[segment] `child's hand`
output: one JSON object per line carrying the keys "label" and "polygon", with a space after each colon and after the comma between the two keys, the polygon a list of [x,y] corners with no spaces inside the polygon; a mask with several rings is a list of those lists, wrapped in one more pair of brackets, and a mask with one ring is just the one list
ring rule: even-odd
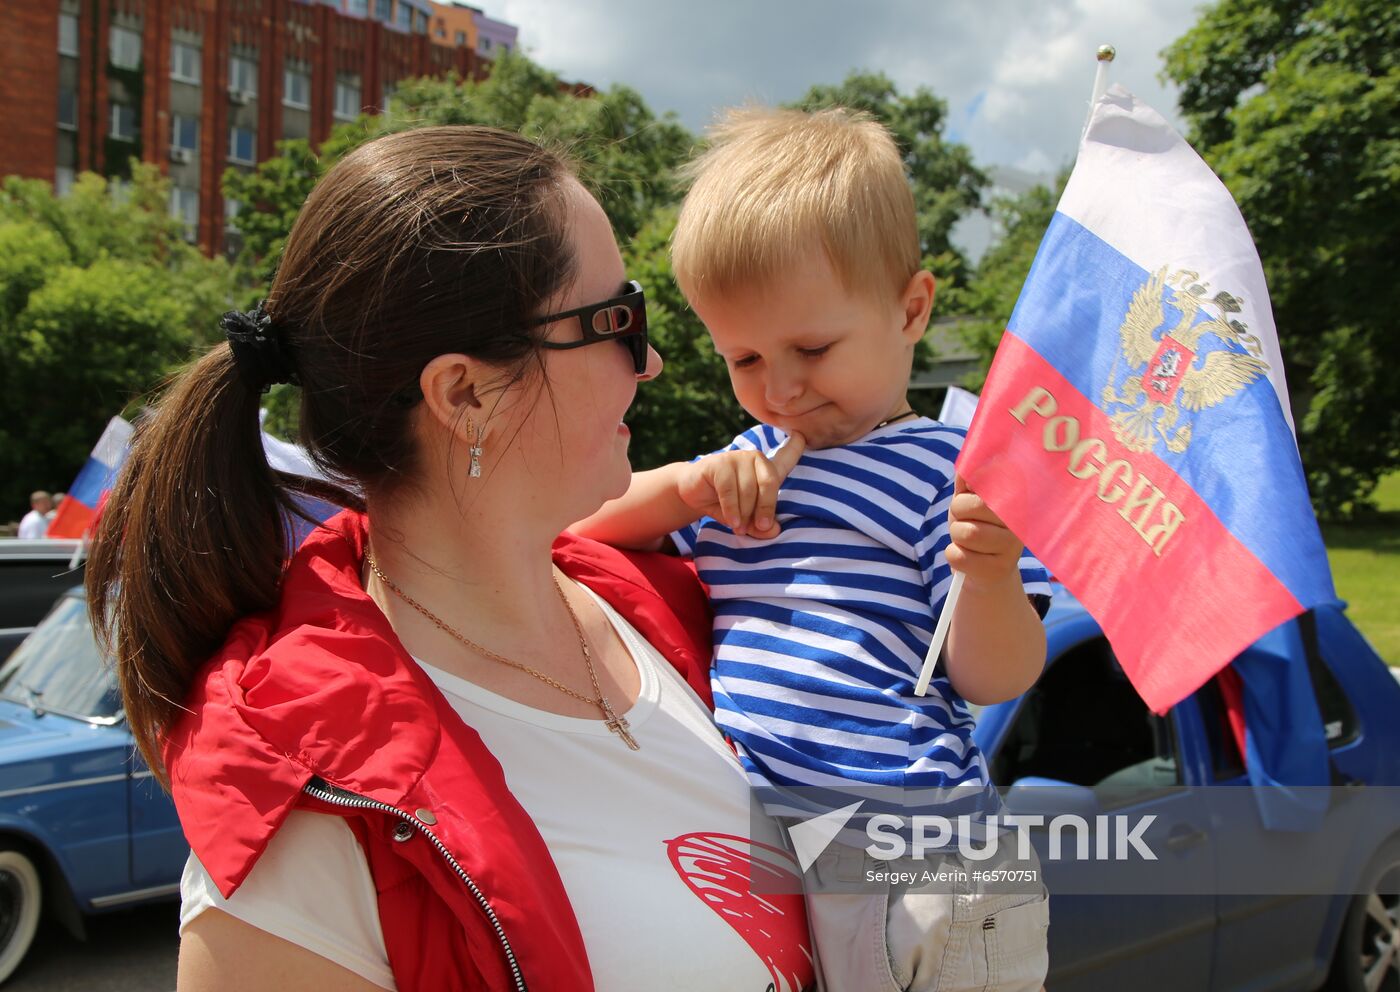
{"label": "child's hand", "polygon": [[1023,543],[991,510],[979,496],[971,491],[961,475],[955,475],[954,495],[948,510],[951,543],[945,553],[946,560],[954,571],[966,573],[969,582],[1003,582],[1008,575],[1016,573]]}
{"label": "child's hand", "polygon": [[736,534],[766,539],[779,534],[775,510],[779,487],[796,464],[805,449],[805,438],[799,434],[791,434],[785,444],[769,458],[759,451],[749,450],[730,451],[710,455],[686,466],[677,484],[677,492],[682,501],[702,515],[708,515],[725,524]]}

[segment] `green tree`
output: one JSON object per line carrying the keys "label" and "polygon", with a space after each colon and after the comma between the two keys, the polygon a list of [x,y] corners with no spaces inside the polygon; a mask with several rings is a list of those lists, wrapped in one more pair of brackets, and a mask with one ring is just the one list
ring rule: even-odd
{"label": "green tree", "polygon": [[1400,235],[1400,21],[1390,0],[1221,0],[1204,10],[1197,25],[1165,51],[1165,75],[1181,86],[1180,106],[1191,127],[1190,139],[1232,191],[1257,243],[1269,283],[1302,454],[1317,507],[1323,515],[1343,516],[1365,506],[1378,478],[1400,464],[1400,336],[1395,332],[1400,289],[1392,268]]}
{"label": "green tree", "polygon": [[675,281],[670,259],[669,243],[676,221],[676,208],[662,208],[625,248],[624,259],[629,272],[646,289],[649,337],[665,361],[661,376],[641,385],[626,419],[633,432],[630,453],[634,469],[648,469],[673,461],[687,459],[725,445],[752,422],[733,396],[725,364],[714,350],[704,326],[685,301]]}
{"label": "green tree", "polygon": [[968,314],[976,315],[959,325],[958,331],[965,341],[976,350],[982,361],[980,372],[963,384],[969,389],[980,390],[993,357],[1011,315],[1068,177],[1067,170],[1059,177],[1056,193],[1045,186],[1037,186],[1019,195],[998,198],[991,204],[991,213],[1000,234],[980,260],[960,302]]}
{"label": "green tree", "polygon": [[217,338],[217,316],[232,303],[233,283],[227,262],[205,258],[182,238],[183,223],[169,217],[168,185],[151,165],[136,165],[126,195],[114,199],[104,178],[89,174],[81,176],[68,196],[56,199],[47,183],[8,177],[0,187],[0,352],[6,359],[0,366],[0,504],[13,514],[33,488],[65,488],[77,473],[109,418],[130,407],[197,348]]}

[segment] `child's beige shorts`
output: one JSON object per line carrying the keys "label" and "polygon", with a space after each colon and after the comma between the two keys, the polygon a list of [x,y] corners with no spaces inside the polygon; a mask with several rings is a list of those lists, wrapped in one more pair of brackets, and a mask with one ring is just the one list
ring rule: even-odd
{"label": "child's beige shorts", "polygon": [[[970,877],[981,866],[954,853],[931,859],[888,861],[874,859],[862,849],[834,843],[812,864],[806,901],[824,990],[839,992],[1039,992],[1048,969],[1049,894],[1042,883],[1018,883],[1009,891],[990,891]],[[909,889],[897,883],[882,882],[885,891],[849,892],[855,882],[870,890],[867,872],[920,871],[927,869],[952,873],[953,880]],[[834,880],[848,892],[823,892],[823,880]],[[1038,871],[1038,860],[1025,866]],[[967,881],[957,881],[959,868]]]}

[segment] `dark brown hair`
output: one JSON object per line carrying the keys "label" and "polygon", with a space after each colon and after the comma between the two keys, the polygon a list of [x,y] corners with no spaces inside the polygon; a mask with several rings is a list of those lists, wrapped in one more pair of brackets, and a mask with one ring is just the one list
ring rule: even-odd
{"label": "dark brown hair", "polygon": [[417,456],[409,424],[423,366],[442,353],[464,353],[522,374],[539,349],[527,325],[549,298],[572,280],[576,264],[567,238],[563,186],[572,173],[560,157],[513,133],[478,127],[430,127],[381,137],[348,154],[314,187],[293,227],[264,307],[287,343],[301,387],[301,440],[318,464],[347,489],[300,485],[270,468],[261,444],[258,390],[241,375],[228,344],[219,344],[179,375],[137,432],[129,457],[107,502],[86,573],[90,613],[114,653],[129,728],[152,770],[165,781],[159,746],[200,664],[221,644],[236,619],[274,606],[287,552],[287,523],[299,491],[361,506],[355,491],[378,495],[412,480]]}

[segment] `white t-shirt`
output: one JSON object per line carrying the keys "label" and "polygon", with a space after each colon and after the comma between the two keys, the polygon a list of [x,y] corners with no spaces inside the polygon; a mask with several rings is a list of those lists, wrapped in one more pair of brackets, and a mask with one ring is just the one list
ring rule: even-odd
{"label": "white t-shirt", "polygon": [[[697,696],[662,657],[621,617],[594,595],[638,665],[641,687],[637,702],[624,714],[641,749],[633,752],[600,721],[567,717],[526,707],[424,663],[424,670],[502,764],[509,788],[533,819],[550,851],[582,931],[597,990],[762,991],[788,992],[812,983],[810,945],[798,882],[793,877],[789,896],[750,893],[749,864],[797,871],[772,821],[752,815],[745,775]],[[393,989],[372,882],[362,850],[341,818],[296,810],[291,814],[241,887],[226,901],[192,854],[182,881],[181,930],[210,905],[339,964],[384,988]]]}
{"label": "white t-shirt", "polygon": [[36,510],[31,509],[22,519],[19,526],[17,537],[22,540],[35,540],[45,538],[49,524],[49,520],[45,515]]}

